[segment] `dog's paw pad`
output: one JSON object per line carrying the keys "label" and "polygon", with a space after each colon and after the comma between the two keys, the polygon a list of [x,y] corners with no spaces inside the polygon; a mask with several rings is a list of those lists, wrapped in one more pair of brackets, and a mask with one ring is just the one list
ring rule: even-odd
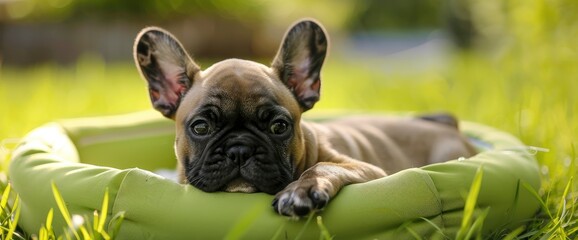
{"label": "dog's paw pad", "polygon": [[323,209],[328,203],[330,198],[328,192],[315,187],[306,187],[297,185],[292,187],[289,187],[276,195],[272,205],[276,212],[282,215],[298,218],[305,216],[314,211]]}
{"label": "dog's paw pad", "polygon": [[295,206],[293,209],[294,214],[301,217],[302,216],[306,216],[311,210],[312,209],[308,206]]}
{"label": "dog's paw pad", "polygon": [[312,201],[315,208],[318,209],[323,209],[327,204],[329,200],[329,195],[324,191],[313,191],[310,193],[310,197]]}

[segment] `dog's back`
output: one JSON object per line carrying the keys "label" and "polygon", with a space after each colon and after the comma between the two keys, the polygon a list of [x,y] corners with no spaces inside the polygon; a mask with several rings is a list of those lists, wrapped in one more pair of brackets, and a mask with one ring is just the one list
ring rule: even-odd
{"label": "dog's back", "polygon": [[457,127],[457,121],[450,115],[430,115],[416,118],[406,117],[362,116],[341,118],[321,123],[308,124],[322,134],[335,150],[352,158],[370,163],[383,169],[389,174],[405,169],[465,157],[473,156],[476,152],[469,142],[467,138],[460,133]]}

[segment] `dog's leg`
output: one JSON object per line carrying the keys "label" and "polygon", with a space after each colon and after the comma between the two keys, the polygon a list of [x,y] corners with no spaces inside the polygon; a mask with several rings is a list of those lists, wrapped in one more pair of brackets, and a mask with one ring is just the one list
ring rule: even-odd
{"label": "dog's leg", "polygon": [[[432,149],[428,162],[429,164],[438,163],[446,161],[450,159],[456,159],[460,157],[467,157],[475,155],[477,151],[474,146],[470,143],[466,137],[462,135],[458,136],[459,137],[445,138],[442,140],[436,141],[434,146]],[[449,126],[458,130],[459,128],[459,123],[458,119],[454,116],[448,113],[439,113],[437,114],[433,114],[418,116],[418,118],[424,120],[432,122]]]}
{"label": "dog's leg", "polygon": [[341,188],[349,184],[365,182],[386,176],[386,173],[381,169],[370,164],[348,158],[347,156],[336,154],[329,159],[318,163],[304,172],[297,181],[291,183],[283,190],[277,194],[273,202],[273,206],[278,213],[284,215],[298,218],[306,215],[313,211],[323,209],[332,197],[333,198]]}

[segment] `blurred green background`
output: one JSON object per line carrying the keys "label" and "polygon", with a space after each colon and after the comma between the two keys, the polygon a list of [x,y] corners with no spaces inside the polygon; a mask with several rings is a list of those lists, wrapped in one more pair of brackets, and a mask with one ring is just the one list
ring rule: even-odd
{"label": "blurred green background", "polygon": [[[529,145],[550,149],[545,153],[537,153],[544,179],[541,193],[547,206],[532,225],[536,235],[547,232],[555,236],[576,236],[575,189],[572,185],[567,193],[563,191],[576,174],[578,122],[578,0],[420,0],[390,1],[368,0],[273,1],[257,0],[236,1],[170,0],[165,1],[67,0],[0,0],[0,139],[17,138],[43,123],[61,118],[115,114],[150,109],[145,87],[132,62],[132,47],[134,36],[145,26],[156,25],[173,32],[198,61],[205,67],[220,59],[234,57],[251,59],[268,64],[275,52],[286,28],[293,22],[303,17],[315,18],[325,25],[330,35],[331,49],[322,73],[323,84],[321,101],[312,112],[319,112],[331,109],[432,112],[441,110],[452,112],[462,119],[483,123],[514,134]],[[549,208],[554,212],[567,209],[554,220],[548,215]]]}

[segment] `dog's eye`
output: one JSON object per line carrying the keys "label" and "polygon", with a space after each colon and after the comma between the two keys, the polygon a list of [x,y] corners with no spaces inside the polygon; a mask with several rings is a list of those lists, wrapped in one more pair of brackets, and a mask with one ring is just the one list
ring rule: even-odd
{"label": "dog's eye", "polygon": [[288,129],[288,123],[284,120],[277,120],[273,122],[272,123],[269,129],[271,133],[279,135],[285,133]]}
{"label": "dog's eye", "polygon": [[198,120],[193,123],[191,127],[192,131],[195,135],[202,136],[207,135],[210,131],[210,126],[206,121],[202,120]]}

